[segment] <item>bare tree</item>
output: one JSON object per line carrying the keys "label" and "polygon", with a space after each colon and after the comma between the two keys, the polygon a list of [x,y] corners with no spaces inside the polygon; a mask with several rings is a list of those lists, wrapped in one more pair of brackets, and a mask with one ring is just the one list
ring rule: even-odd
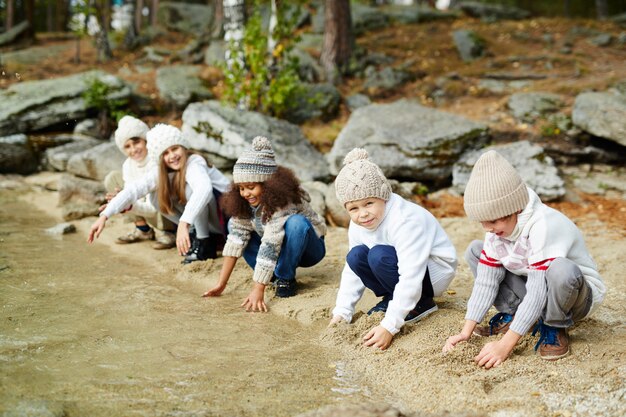
{"label": "bare tree", "polygon": [[157,16],[159,8],[159,0],[152,0],[151,11],[150,18],[151,16],[150,22],[151,26],[155,27],[158,23],[158,21]]}
{"label": "bare tree", "polygon": [[35,22],[34,18],[35,12],[35,0],[25,0],[24,2],[25,20],[29,23],[29,27],[25,33],[26,37],[33,39],[35,35]]}
{"label": "bare tree", "polygon": [[6,0],[6,13],[5,26],[5,30],[9,30],[9,29],[13,28],[14,9],[15,5],[15,1],[13,0]]}
{"label": "bare tree", "polygon": [[606,0],[595,0],[597,15],[598,19],[604,20],[609,17],[608,16],[608,5]]}
{"label": "bare tree", "polygon": [[353,49],[354,45],[350,7],[350,0],[326,0],[325,5],[325,24],[323,45],[321,57],[321,62],[324,68],[327,78],[331,82],[336,83],[340,81],[341,75],[346,72]]}
{"label": "bare tree", "polygon": [[143,0],[136,0],[135,3],[135,28],[137,33],[141,33],[143,18],[143,11],[144,5]]}
{"label": "bare tree", "polygon": [[98,62],[106,62],[112,59],[113,56],[108,37],[108,29],[110,25],[110,2],[107,0],[96,0],[97,7],[95,8],[96,12],[96,15],[100,29],[96,35],[96,46],[98,53]]}
{"label": "bare tree", "polygon": [[224,37],[224,27],[223,29],[224,21],[224,9],[222,0],[213,0],[215,4],[214,5],[215,10],[214,11],[214,16],[212,32],[212,37],[218,39]]}
{"label": "bare tree", "polygon": [[[244,29],[246,17],[245,10],[245,0],[223,0],[224,24],[224,40],[227,42],[233,42],[238,45],[244,37]],[[227,66],[231,66],[234,60],[243,61],[243,53],[239,56],[231,56],[230,52],[230,48],[228,48],[225,55]]]}

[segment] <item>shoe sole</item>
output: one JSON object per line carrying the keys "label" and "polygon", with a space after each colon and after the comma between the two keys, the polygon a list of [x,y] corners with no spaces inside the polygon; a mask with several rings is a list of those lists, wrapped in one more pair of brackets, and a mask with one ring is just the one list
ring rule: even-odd
{"label": "shoe sole", "polygon": [[568,351],[564,353],[559,355],[543,356],[539,355],[542,360],[550,361],[554,361],[565,357],[569,355],[569,348]]}
{"label": "shoe sole", "polygon": [[404,322],[406,323],[404,324],[415,323],[419,321],[438,310],[438,306],[436,305],[430,309],[425,311],[421,314],[410,320]]}

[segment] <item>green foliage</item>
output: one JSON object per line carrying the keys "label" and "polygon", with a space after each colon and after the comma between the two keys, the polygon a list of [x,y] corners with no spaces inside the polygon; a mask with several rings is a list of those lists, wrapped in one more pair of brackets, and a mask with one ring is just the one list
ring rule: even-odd
{"label": "green foliage", "polygon": [[87,89],[82,93],[82,97],[88,107],[96,109],[101,112],[105,112],[106,114],[117,122],[125,115],[130,113],[126,110],[128,103],[128,99],[110,99],[109,96],[112,92],[111,86],[96,78],[94,78],[86,81]]}
{"label": "green foliage", "polygon": [[[231,41],[229,48],[231,58],[230,67],[225,63],[222,67],[225,78],[225,87],[224,99],[229,102],[253,110],[279,117],[283,116],[286,112],[304,92],[297,73],[298,63],[297,58],[289,56],[289,52],[293,49],[294,44],[299,41],[300,37],[294,35],[295,24],[300,12],[300,4],[288,5],[289,2],[281,2],[277,12],[277,23],[272,35],[277,44],[272,51],[268,51],[268,31],[262,27],[262,18],[259,11],[258,2],[256,2],[255,12],[248,20],[245,26],[243,41],[238,45]],[[290,7],[295,7],[296,11],[290,14]]]}

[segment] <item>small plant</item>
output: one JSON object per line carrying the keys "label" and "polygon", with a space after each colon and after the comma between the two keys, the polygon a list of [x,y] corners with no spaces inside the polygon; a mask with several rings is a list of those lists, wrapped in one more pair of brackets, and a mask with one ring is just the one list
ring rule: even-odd
{"label": "small plant", "polygon": [[94,78],[86,81],[87,89],[81,94],[88,108],[95,108],[98,112],[98,118],[99,132],[102,137],[108,137],[112,130],[111,119],[116,123],[125,115],[128,114],[127,110],[128,102],[128,98],[112,99],[109,97],[112,92],[112,87],[98,78]]}
{"label": "small plant", "polygon": [[[297,73],[298,59],[288,54],[300,37],[293,35],[296,21],[300,10],[300,5],[291,6],[282,1],[279,5],[277,12],[277,24],[271,36],[277,42],[272,51],[268,50],[268,33],[262,28],[262,20],[257,1],[254,13],[246,23],[243,39],[239,45],[233,42],[229,46],[230,56],[243,58],[231,60],[230,65],[223,64],[222,68],[225,78],[224,100],[247,109],[263,112],[278,117],[282,117],[304,91]],[[289,13],[290,7],[296,7],[296,13]]]}

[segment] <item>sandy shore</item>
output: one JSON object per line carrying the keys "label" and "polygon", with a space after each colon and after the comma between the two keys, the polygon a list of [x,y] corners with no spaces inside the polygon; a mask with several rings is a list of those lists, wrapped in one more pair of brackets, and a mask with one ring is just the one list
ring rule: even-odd
{"label": "sandy shore", "polygon": [[[626,282],[623,277],[626,240],[622,230],[611,230],[591,214],[575,220],[585,235],[587,244],[609,289],[605,302],[591,319],[585,320],[571,330],[571,356],[555,362],[544,362],[533,352],[536,337],[525,336],[512,357],[499,368],[486,371],[475,366],[472,359],[489,339],[474,338],[446,356],[440,352],[447,337],[460,330],[472,284],[471,274],[465,262],[461,261],[456,277],[445,295],[437,300],[440,310],[422,322],[405,328],[395,338],[390,348],[384,352],[362,346],[361,339],[365,332],[378,323],[382,316],[369,316],[357,313],[351,325],[344,324],[328,329],[324,327],[332,309],[347,248],[347,229],[331,228],[327,237],[327,257],[313,268],[299,270],[300,294],[290,299],[277,299],[268,291],[267,299],[270,313],[297,320],[319,334],[319,343],[337,351],[343,357],[346,370],[383,394],[383,398],[373,398],[378,403],[389,404],[407,414],[422,413],[440,414],[444,413],[501,416],[626,416],[626,329],[623,318],[626,310]],[[146,243],[132,245],[133,255],[160,266],[176,279],[185,280],[198,295],[198,302],[212,302],[199,296],[216,281],[223,259],[211,260],[183,267],[175,250],[155,251]],[[471,240],[482,237],[480,226],[462,218],[441,219],[442,225],[454,243],[460,256]],[[252,284],[250,268],[241,259],[222,298],[229,298],[238,306]],[[114,216],[98,241],[121,255],[131,256],[127,246],[114,244],[115,238],[133,228],[120,216]],[[36,186],[25,198],[61,221],[56,194]],[[41,185],[55,181],[56,174],[44,173],[26,178],[30,184]],[[368,291],[356,308],[365,311],[375,303],[373,295]],[[94,217],[73,222],[85,237]],[[384,414],[373,409],[371,415]]]}

